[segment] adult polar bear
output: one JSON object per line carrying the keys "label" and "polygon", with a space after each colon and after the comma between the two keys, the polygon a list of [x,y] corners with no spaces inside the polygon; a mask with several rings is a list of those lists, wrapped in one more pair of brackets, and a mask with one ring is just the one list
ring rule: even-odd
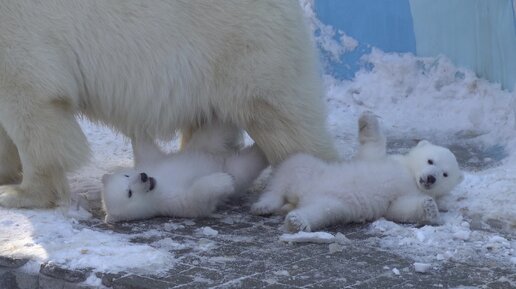
{"label": "adult polar bear", "polygon": [[[171,138],[177,129],[190,127],[214,117],[245,129],[264,152],[271,163],[277,163],[293,152],[307,152],[325,159],[337,157],[330,137],[325,127],[325,115],[316,57],[298,0],[167,0],[58,1],[54,0],[1,0],[0,5],[0,197],[0,205],[7,207],[50,207],[67,196],[68,186],[65,173],[76,168],[87,159],[89,152],[86,139],[74,117],[79,114],[113,127],[133,140],[142,139]],[[19,185],[12,181],[19,180],[21,166],[24,177]]]}

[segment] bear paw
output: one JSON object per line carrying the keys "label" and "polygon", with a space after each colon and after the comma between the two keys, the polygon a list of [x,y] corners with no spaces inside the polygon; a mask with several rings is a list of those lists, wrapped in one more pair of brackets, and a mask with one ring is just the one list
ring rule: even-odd
{"label": "bear paw", "polygon": [[55,200],[50,200],[43,198],[43,195],[39,196],[29,194],[18,185],[4,185],[0,187],[0,206],[8,208],[47,208],[55,206]]}
{"label": "bear paw", "polygon": [[428,198],[423,201],[422,209],[423,207],[423,215],[422,222],[425,224],[437,225],[441,224],[440,216],[437,204],[436,203],[433,198]]}
{"label": "bear paw", "polygon": [[286,216],[285,221],[285,226],[288,231],[294,232],[303,231],[310,232],[311,230],[310,224],[309,224],[307,220],[295,212],[291,212]]}

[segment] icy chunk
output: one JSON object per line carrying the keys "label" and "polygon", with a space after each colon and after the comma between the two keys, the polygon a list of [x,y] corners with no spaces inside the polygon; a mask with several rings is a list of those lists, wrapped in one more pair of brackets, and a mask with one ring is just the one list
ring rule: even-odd
{"label": "icy chunk", "polygon": [[342,252],[344,248],[343,246],[337,243],[331,243],[329,246],[329,250],[330,254],[332,254],[338,252]]}
{"label": "icy chunk", "polygon": [[281,270],[273,272],[275,274],[273,275],[282,276],[290,276],[289,272],[286,270]]}
{"label": "icy chunk", "polygon": [[415,272],[422,273],[426,273],[430,269],[431,265],[426,263],[423,263],[415,262],[414,265]]}
{"label": "icy chunk", "polygon": [[343,234],[339,232],[335,235],[335,239],[336,243],[343,245],[343,244],[347,244],[351,242],[351,240],[349,239]]}
{"label": "icy chunk", "polygon": [[284,234],[280,236],[280,240],[284,242],[301,243],[307,242],[310,243],[331,243],[335,242],[335,236],[329,233],[325,232],[297,232],[299,233],[291,234]]}
{"label": "icy chunk", "polygon": [[203,227],[199,229],[198,228],[197,232],[202,235],[210,237],[214,237],[218,235],[218,231],[213,229],[210,227]]}

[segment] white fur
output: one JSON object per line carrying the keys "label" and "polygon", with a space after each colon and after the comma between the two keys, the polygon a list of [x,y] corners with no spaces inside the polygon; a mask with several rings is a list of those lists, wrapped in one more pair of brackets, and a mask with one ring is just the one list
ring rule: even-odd
{"label": "white fur", "polygon": [[[359,125],[361,146],[356,158],[349,162],[329,163],[309,155],[301,154],[293,156],[281,164],[274,173],[271,181],[266,191],[252,207],[252,212],[256,214],[269,214],[284,210],[291,211],[286,215],[285,224],[287,229],[295,231],[302,230],[316,230],[333,223],[340,222],[345,223],[369,221],[384,217],[394,221],[402,222],[439,224],[439,212],[434,198],[449,193],[462,179],[462,174],[454,156],[448,149],[433,145],[426,141],[421,142],[406,155],[387,156],[385,152],[385,138],[382,134],[377,120],[374,115],[366,113],[360,118]],[[435,176],[436,182],[427,188],[420,181],[421,177]],[[428,164],[429,159],[433,160],[433,165]],[[442,176],[446,173],[447,177]]]}
{"label": "white fur", "polygon": [[[268,165],[265,157],[259,148],[255,145],[236,152],[231,149],[226,149],[226,140],[232,140],[236,128],[228,127],[221,125],[211,125],[200,129],[196,131],[184,151],[172,154],[165,157],[154,144],[140,144],[142,164],[132,169],[123,170],[103,177],[102,181],[104,186],[102,193],[103,206],[106,213],[106,222],[112,222],[142,219],[158,216],[193,217],[209,216],[223,200],[235,192],[241,192],[247,189],[264,168]],[[145,173],[145,179],[142,179],[141,173]],[[155,187],[150,186],[155,180]]]}
{"label": "white fur", "polygon": [[[65,0],[7,0],[0,3],[0,169],[0,205],[11,207],[46,207],[54,205],[59,197],[66,197],[68,189],[65,173],[77,168],[88,158],[87,141],[74,117],[79,114],[113,127],[135,141],[169,139],[179,129],[210,121],[214,117],[247,130],[272,163],[277,163],[293,152],[306,152],[325,159],[334,159],[336,155],[331,139],[326,129],[322,87],[318,74],[317,58],[297,0],[195,0],[150,1],[140,0]],[[22,165],[23,179],[20,185],[6,185],[6,181],[18,175]],[[19,154],[20,162],[7,159],[17,150]]]}

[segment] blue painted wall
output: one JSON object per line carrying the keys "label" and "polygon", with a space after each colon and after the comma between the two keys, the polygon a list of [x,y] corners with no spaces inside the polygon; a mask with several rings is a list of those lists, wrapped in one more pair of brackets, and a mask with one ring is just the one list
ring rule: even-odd
{"label": "blue painted wall", "polygon": [[452,59],[455,64],[474,70],[480,76],[501,84],[504,89],[513,90],[516,83],[516,29],[513,5],[513,0],[410,0],[411,10],[414,20],[414,28],[416,32],[417,54],[423,56],[434,56],[442,53]]}
{"label": "blue painted wall", "polygon": [[326,24],[343,31],[348,35],[359,41],[359,46],[353,51],[343,55],[340,63],[333,62],[329,69],[332,74],[339,78],[351,79],[359,67],[359,59],[365,53],[369,53],[372,46],[377,47],[387,52],[416,52],[416,46],[410,7],[408,0],[315,0],[315,11],[321,21]]}
{"label": "blue painted wall", "polygon": [[329,73],[340,79],[351,79],[360,67],[360,56],[369,52],[372,46],[387,52],[409,52],[422,56],[436,56],[443,53],[458,65],[469,68],[482,77],[501,84],[503,88],[511,90],[516,86],[516,0],[315,0],[315,12],[322,22],[344,32],[359,41],[359,45],[354,51],[345,53],[338,62],[327,55],[323,55]]}

